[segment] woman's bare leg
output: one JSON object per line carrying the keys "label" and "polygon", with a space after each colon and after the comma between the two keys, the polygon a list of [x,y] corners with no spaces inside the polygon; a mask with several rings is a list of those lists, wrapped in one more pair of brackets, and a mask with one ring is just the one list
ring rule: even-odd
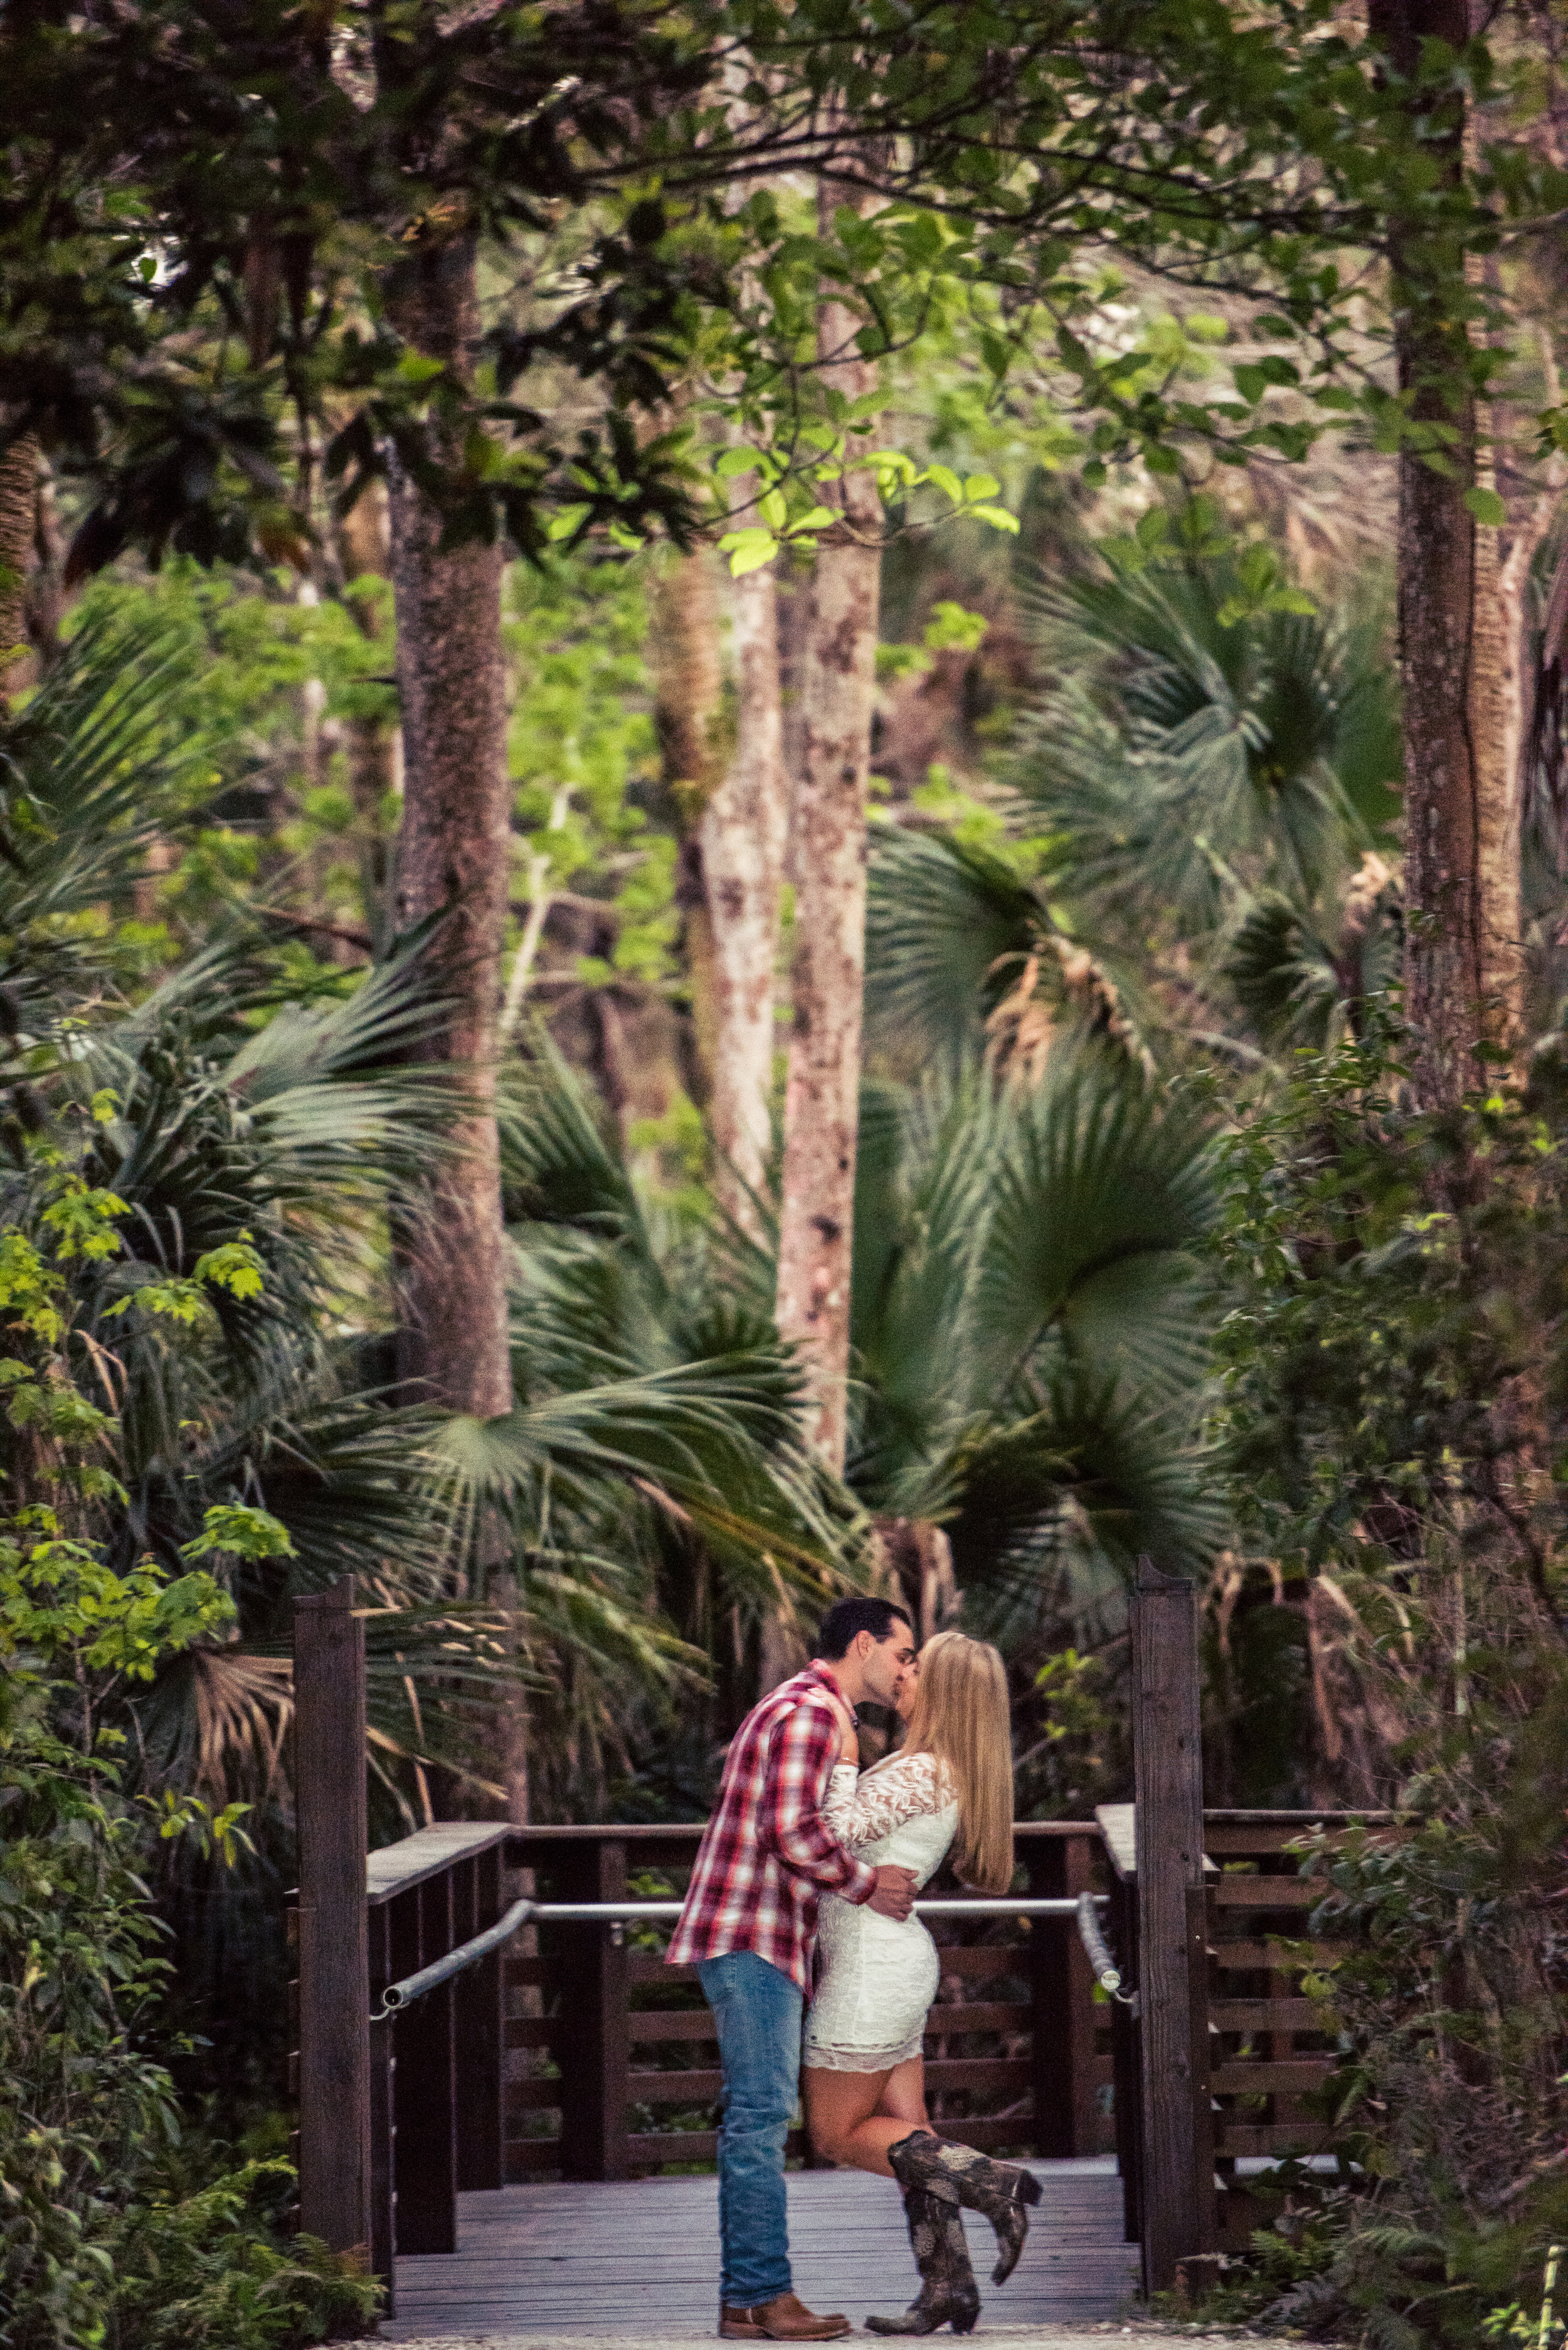
{"label": "woman's bare leg", "polygon": [[[897,2092],[899,2110],[889,2110],[886,2100],[891,2084],[919,2066],[917,2059],[888,2071],[861,2074],[808,2066],[802,2073],[803,2098],[807,2126],[815,2150],[826,2158],[893,2178],[886,2151],[921,2124],[911,2116],[910,2092],[907,2083]],[[924,2106],[917,2088],[915,2100],[923,2117]]]}
{"label": "woman's bare leg", "polygon": [[899,2120],[907,2132],[930,2128],[924,2098],[923,2055],[915,2055],[895,2067],[888,2076],[876,2109],[877,2115]]}

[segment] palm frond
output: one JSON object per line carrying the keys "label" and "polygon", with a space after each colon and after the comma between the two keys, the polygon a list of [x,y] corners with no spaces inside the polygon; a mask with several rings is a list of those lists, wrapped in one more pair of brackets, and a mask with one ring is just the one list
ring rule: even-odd
{"label": "palm frond", "polygon": [[[1190,1378],[1203,1354],[1204,1337],[1189,1326],[1190,1294],[1186,1255],[1211,1227],[1216,1211],[1210,1146],[1200,1128],[1106,1053],[1096,1052],[1065,1060],[1056,1078],[1021,1104],[1014,1134],[1001,1170],[977,1284],[973,1337],[981,1360],[1004,1382],[1014,1377],[1050,1327],[1063,1332],[1075,1354],[1105,1363],[1107,1346],[1132,1347],[1150,1367],[1158,1352],[1176,1383]],[[1158,1295],[1165,1298],[1165,1328],[1157,1335],[1150,1310]],[[1136,1277],[1129,1269],[1140,1260],[1155,1260],[1152,1280]]]}
{"label": "palm frond", "polygon": [[876,834],[868,875],[866,940],[866,1011],[871,1031],[883,1043],[958,1054],[978,1049],[985,1022],[1035,946],[1046,918],[1038,891],[1002,858],[943,836],[885,828]]}
{"label": "palm frond", "polygon": [[1329,1050],[1347,1025],[1356,1025],[1370,1000],[1385,996],[1397,980],[1402,959],[1403,930],[1399,887],[1382,859],[1369,853],[1337,908],[1325,919],[1278,892],[1261,892],[1232,936],[1222,971],[1258,1035],[1276,1050],[1299,1044]]}
{"label": "palm frond", "polygon": [[81,929],[82,918],[130,890],[150,839],[187,816],[203,782],[213,778],[213,737],[193,736],[170,721],[171,684],[189,682],[201,654],[191,630],[161,618],[103,618],[79,629],[21,714],[0,733],[0,980],[37,1010],[86,983],[102,956]]}
{"label": "palm frond", "polygon": [[1025,721],[1013,776],[1015,787],[1067,841],[1074,897],[1120,920],[1154,907],[1168,910],[1184,936],[1201,937],[1223,920],[1231,889],[1278,885],[1302,902],[1313,902],[1373,840],[1372,826],[1385,824],[1400,772],[1386,666],[1367,629],[1289,611],[1226,612],[1238,583],[1232,558],[1156,561],[1135,577],[1099,578],[1044,588],[1034,598],[1043,663],[1060,678]]}
{"label": "palm frond", "polygon": [[940,1518],[952,1529],[960,1582],[1008,1574],[1036,1582],[1069,1563],[1080,1582],[1120,1574],[1141,1544],[1180,1562],[1203,1556],[1218,1531],[1202,1496],[1193,1437],[1206,1389],[1210,1307],[1191,1257],[1216,1213],[1209,1140],[1196,1121],[1171,1108],[1123,1057],[1102,1049],[1062,1049],[1037,1092],[997,1083],[976,1067],[903,1091],[882,1086],[870,1102],[873,1141],[857,1199],[853,1482],[879,1514]]}
{"label": "palm frond", "polygon": [[504,1182],[520,1217],[544,1224],[562,1224],[625,1243],[644,1264],[652,1265],[653,1254],[637,1193],[620,1153],[607,1139],[583,1089],[551,1039],[540,1030],[531,1042],[532,1062],[509,1076],[500,1118]]}
{"label": "palm frond", "polygon": [[601,1382],[540,1398],[500,1420],[447,1420],[436,1433],[434,1450],[468,1509],[489,1498],[514,1512],[524,1544],[567,1513],[591,1513],[618,1484],[628,1504],[666,1510],[695,1527],[726,1570],[736,1600],[750,1607],[765,1606],[782,1584],[817,1596],[840,1579],[846,1526],[842,1504],[836,1513],[800,1438],[799,1373],[777,1348],[766,1354],[722,1357],[639,1375],[608,1357],[601,1363]]}
{"label": "palm frond", "polygon": [[1168,1571],[1196,1573],[1223,1541],[1224,1511],[1213,1498],[1203,1450],[1194,1437],[1189,1399],[1164,1407],[1114,1378],[1066,1376],[1050,1384],[1037,1414],[996,1429],[976,1442],[962,1464],[963,1503],[949,1524],[959,1578],[1000,1586],[1037,1580],[1044,1563],[1088,1548],[1127,1580],[1145,1553]]}

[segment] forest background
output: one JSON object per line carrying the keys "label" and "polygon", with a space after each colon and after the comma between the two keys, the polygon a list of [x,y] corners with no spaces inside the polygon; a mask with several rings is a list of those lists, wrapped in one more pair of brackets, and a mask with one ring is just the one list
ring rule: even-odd
{"label": "forest background", "polygon": [[1246,2293],[1389,2345],[1506,2334],[1562,2226],[1562,1168],[1567,1083],[1563,927],[1562,24],[1549,6],[971,7],[890,26],[875,11],[206,10],[16,11],[0,33],[15,144],[0,234],[3,1040],[7,1534],[1,1558],[5,2343],[304,2338],[364,2317],[363,2281],[275,2234],[290,1804],[288,1607],[350,1571],[369,1601],[374,1836],[441,1816],[700,1818],[730,1731],[838,1589],[874,1586],[1001,1642],[1013,1689],[1020,1814],[1076,1816],[1127,1791],[1125,1586],[1142,1552],[1200,1584],[1210,1803],[1402,1808],[1403,1841],[1309,1860],[1360,1952],[1317,1986],[1344,2060],[1334,2105],[1352,2186],[1287,2202]]}

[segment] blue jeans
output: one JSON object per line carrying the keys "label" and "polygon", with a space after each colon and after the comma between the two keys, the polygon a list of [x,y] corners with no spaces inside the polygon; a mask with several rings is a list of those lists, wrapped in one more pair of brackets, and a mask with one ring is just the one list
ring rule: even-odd
{"label": "blue jeans", "polygon": [[757,2307],[791,2289],[784,2159],[787,2132],[798,2103],[803,1993],[791,1978],[753,1951],[741,1950],[699,1962],[697,1972],[715,2022],[724,2083],[718,2159],[722,2267],[721,2299],[737,2309]]}

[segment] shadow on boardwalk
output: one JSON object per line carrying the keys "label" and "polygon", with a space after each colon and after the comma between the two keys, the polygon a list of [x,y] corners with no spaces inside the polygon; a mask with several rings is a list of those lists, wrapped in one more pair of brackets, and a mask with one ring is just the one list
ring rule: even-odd
{"label": "shadow on boardwalk", "polygon": [[[398,2262],[398,2316],[383,2324],[382,2337],[398,2343],[462,2336],[712,2338],[716,2317],[718,2263],[716,2179],[710,2175],[619,2184],[535,2183],[461,2197],[457,2253]],[[1122,2241],[1122,2193],[1111,2158],[1033,2164],[1044,2187],[1021,2266],[1003,2289],[990,2288],[991,2230],[970,2216],[971,2245],[986,2306],[982,2324],[1058,2333],[1120,2316],[1138,2287],[1138,2251]],[[856,2171],[792,2173],[788,2181],[794,2287],[810,2307],[847,2313],[858,2329],[869,2311],[897,2312],[918,2288],[895,2185]]]}

